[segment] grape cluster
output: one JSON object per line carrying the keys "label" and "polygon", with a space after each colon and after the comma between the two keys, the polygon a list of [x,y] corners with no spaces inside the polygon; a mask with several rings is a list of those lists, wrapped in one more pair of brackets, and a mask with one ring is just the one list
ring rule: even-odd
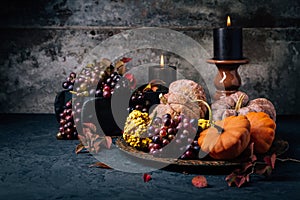
{"label": "grape cluster", "polygon": [[76,129],[76,126],[74,122],[72,107],[72,100],[69,100],[65,105],[62,113],[60,113],[59,131],[56,136],[57,139],[78,139],[78,133]]}
{"label": "grape cluster", "polygon": [[[78,139],[78,134],[74,120],[74,114],[72,110],[72,99],[68,100],[67,101],[63,107],[63,111],[60,113],[59,114],[59,130],[56,136],[57,139]],[[68,77],[67,80],[62,83],[63,90],[64,89],[70,91],[72,91],[74,86],[76,77],[76,73],[75,72],[71,72]]]}
{"label": "grape cluster", "polygon": [[110,98],[114,91],[114,89],[121,77],[121,76],[117,71],[116,73],[114,66],[110,65],[109,65],[104,69],[105,65],[100,65],[102,64],[97,65],[91,64],[85,67],[81,72],[76,80],[76,87],[74,93],[76,96],[81,97],[97,97]]}
{"label": "grape cluster", "polygon": [[129,111],[131,112],[133,110],[138,110],[144,112],[148,112],[152,104],[150,100],[149,99],[145,99],[145,92],[144,92],[141,90],[136,90],[132,95],[130,99],[129,106]]}
{"label": "grape cluster", "polygon": [[102,73],[101,74],[101,78],[99,82],[98,83],[97,88],[95,92],[95,96],[98,97],[110,98],[113,93],[114,93],[114,89],[119,81],[121,77],[121,75],[116,72],[114,72],[110,74],[106,72]]}
{"label": "grape cluster", "polygon": [[138,110],[144,112],[149,112],[150,107],[155,104],[159,104],[160,103],[159,94],[164,94],[168,92],[168,88],[165,87],[161,85],[155,85],[147,84],[149,85],[144,85],[140,87],[136,90],[133,93],[130,98],[129,105],[129,112],[131,112],[133,110]]}
{"label": "grape cluster", "polygon": [[62,84],[63,89],[69,90],[73,90],[74,85],[76,76],[76,73],[75,72],[71,72],[69,75],[69,76],[66,81],[65,80]]}
{"label": "grape cluster", "polygon": [[[155,156],[164,157],[173,157],[174,151],[176,155],[177,154],[183,154],[179,157],[182,159],[196,159],[200,149],[197,140],[199,136],[197,128],[197,120],[188,118],[183,115],[178,115],[173,117],[173,120],[170,114],[166,114],[161,118],[155,117],[151,125],[148,129],[148,135],[152,141],[148,147],[149,153]],[[172,141],[173,143],[170,148],[166,148]]]}

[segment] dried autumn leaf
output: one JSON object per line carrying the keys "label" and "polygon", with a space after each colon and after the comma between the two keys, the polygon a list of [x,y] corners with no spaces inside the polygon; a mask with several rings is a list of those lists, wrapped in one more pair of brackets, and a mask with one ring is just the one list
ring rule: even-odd
{"label": "dried autumn leaf", "polygon": [[271,156],[265,156],[264,159],[265,163],[270,166],[271,166],[272,170],[273,169],[275,168],[276,154],[272,154]]}
{"label": "dried autumn leaf", "polygon": [[86,147],[81,143],[80,143],[76,146],[75,151],[75,153],[78,154]]}
{"label": "dried autumn leaf", "polygon": [[272,154],[271,159],[271,166],[273,170],[275,167],[276,158],[276,154],[274,154],[276,153]]}
{"label": "dried autumn leaf", "polygon": [[107,149],[110,149],[112,142],[112,138],[109,136],[105,136],[105,143],[106,141],[105,145]]}
{"label": "dried autumn leaf", "polygon": [[144,182],[149,182],[152,178],[150,174],[145,173],[144,172],[143,177]]}
{"label": "dried autumn leaf", "polygon": [[84,123],[83,126],[83,134],[78,136],[82,144],[88,149],[90,153],[99,153],[102,145],[108,149],[111,147],[112,142],[112,138],[108,136],[100,136],[100,134],[97,134],[97,130],[96,126],[92,123]]}
{"label": "dried autumn leaf", "polygon": [[97,162],[95,163],[90,165],[89,167],[94,167],[108,169],[113,169],[111,167],[101,162]]}
{"label": "dried autumn leaf", "polygon": [[100,147],[103,140],[104,139],[97,139],[99,138],[95,139],[90,147],[90,152],[92,153],[96,153],[96,154],[100,152]]}
{"label": "dried autumn leaf", "polygon": [[256,167],[255,172],[256,174],[270,176],[272,172],[272,170],[271,166],[267,165],[268,166],[264,166]]}
{"label": "dried autumn leaf", "polygon": [[245,182],[246,184],[246,177],[241,175],[239,176],[237,176],[234,181],[234,182],[239,189]]}
{"label": "dried autumn leaf", "polygon": [[128,57],[124,57],[120,60],[125,63],[132,61],[131,60],[133,59]]}
{"label": "dried autumn leaf", "polygon": [[226,175],[225,181],[229,184],[227,185],[231,187],[235,180],[236,176],[236,174],[234,173],[229,174],[227,177]]}
{"label": "dried autumn leaf", "polygon": [[226,177],[225,180],[228,184],[229,187],[233,186],[233,184],[240,188],[241,186],[245,184],[245,183],[250,181],[250,173],[246,174],[241,174],[241,175],[234,173],[232,173]]}
{"label": "dried autumn leaf", "polygon": [[83,123],[83,125],[85,128],[89,128],[91,131],[95,133],[97,128],[96,127],[93,123]]}
{"label": "dried autumn leaf", "polygon": [[207,179],[203,176],[196,176],[192,179],[192,183],[195,187],[199,188],[203,188],[208,186],[207,181]]}
{"label": "dried autumn leaf", "polygon": [[129,81],[130,85],[130,88],[133,89],[136,87],[137,82],[133,74],[129,73],[127,73],[124,75],[124,79],[125,78]]}

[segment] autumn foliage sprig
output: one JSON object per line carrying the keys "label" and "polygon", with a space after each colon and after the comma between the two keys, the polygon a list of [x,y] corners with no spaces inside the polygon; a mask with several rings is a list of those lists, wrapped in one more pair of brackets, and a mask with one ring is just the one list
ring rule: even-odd
{"label": "autumn foliage sprig", "polygon": [[276,154],[268,155],[263,157],[263,161],[259,161],[257,157],[253,152],[254,143],[251,143],[249,147],[250,147],[250,151],[251,153],[248,162],[243,163],[242,167],[234,170],[231,174],[227,175],[225,179],[229,186],[233,186],[235,185],[238,187],[240,187],[248,182],[250,182],[250,176],[253,174],[263,175],[267,177],[271,175],[273,169],[275,168]]}

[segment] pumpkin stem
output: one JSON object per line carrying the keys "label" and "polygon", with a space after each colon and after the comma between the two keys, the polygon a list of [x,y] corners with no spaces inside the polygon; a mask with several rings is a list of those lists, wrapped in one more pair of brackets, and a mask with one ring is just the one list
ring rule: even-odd
{"label": "pumpkin stem", "polygon": [[222,134],[224,131],[225,130],[221,127],[215,124],[212,124],[212,126],[214,126],[217,130],[219,134]]}
{"label": "pumpkin stem", "polygon": [[71,94],[78,94],[78,92],[72,91],[73,90],[69,91]]}
{"label": "pumpkin stem", "polygon": [[242,103],[246,95],[245,94],[241,94],[241,96],[239,96],[239,97],[236,104],[235,109],[235,110],[237,113],[242,106]]}
{"label": "pumpkin stem", "polygon": [[217,132],[221,134],[224,130],[223,128],[215,124],[212,119],[212,111],[209,105],[206,101],[202,100],[195,100],[196,102],[200,102],[204,104],[207,108],[209,113],[209,124],[214,127],[219,131]]}
{"label": "pumpkin stem", "polygon": [[200,102],[204,104],[207,108],[209,113],[209,123],[212,124],[212,111],[209,105],[206,101],[202,100],[195,100],[195,102]]}

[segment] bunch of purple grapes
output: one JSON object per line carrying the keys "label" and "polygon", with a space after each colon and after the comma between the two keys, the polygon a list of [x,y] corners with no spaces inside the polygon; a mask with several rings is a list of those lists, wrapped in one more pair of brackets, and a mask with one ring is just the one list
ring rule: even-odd
{"label": "bunch of purple grapes", "polygon": [[[59,130],[56,136],[57,139],[78,139],[78,134],[74,120],[72,108],[72,99],[69,99],[65,104],[61,113],[59,113]],[[76,73],[75,72],[71,72],[68,77],[67,80],[62,83],[63,90],[64,89],[65,89],[69,91],[72,91],[74,86],[76,77]]]}
{"label": "bunch of purple grapes", "polygon": [[148,129],[148,135],[152,140],[148,147],[149,153],[155,156],[162,157],[166,157],[170,158],[175,156],[178,154],[181,159],[197,159],[200,148],[198,144],[197,140],[199,136],[199,132],[197,128],[197,120],[188,118],[183,115],[177,115],[172,118],[170,114],[166,114],[161,118],[155,117],[151,125]]}
{"label": "bunch of purple grapes", "polygon": [[132,95],[129,102],[129,111],[131,112],[133,110],[138,110],[144,112],[148,112],[152,104],[150,100],[149,99],[145,99],[145,92],[144,92],[141,90],[136,90]]}
{"label": "bunch of purple grapes", "polygon": [[119,72],[114,72],[114,67],[112,66],[105,70],[101,70],[101,67],[96,65],[97,66],[88,67],[84,68],[78,76],[76,80],[76,85],[75,92],[76,96],[81,97],[97,97],[110,98],[114,91],[114,89],[121,77],[121,75],[117,73]]}
{"label": "bunch of purple grapes", "polygon": [[76,76],[76,73],[75,72],[71,72],[69,75],[69,76],[66,81],[65,80],[62,84],[63,89],[69,90],[73,90],[74,85]]}
{"label": "bunch of purple grapes", "polygon": [[59,131],[56,136],[58,140],[59,139],[67,139],[69,140],[74,139],[78,139],[78,133],[76,129],[76,124],[75,126],[74,120],[72,108],[72,100],[70,100],[65,104],[63,112],[61,113],[60,114]]}
{"label": "bunch of purple grapes", "polygon": [[121,75],[116,72],[114,72],[110,74],[106,72],[104,72],[104,75],[103,75],[98,83],[97,88],[95,92],[95,96],[97,97],[110,98],[113,93],[114,93],[114,89],[119,81],[121,77]]}
{"label": "bunch of purple grapes", "polygon": [[154,87],[153,89],[151,85],[148,89],[149,83],[148,85],[144,85],[135,90],[131,96],[129,102],[129,112],[131,112],[133,110],[138,110],[144,112],[148,112],[152,105],[160,103],[159,94],[165,94],[168,92],[168,88],[162,85],[158,84],[154,85]]}

